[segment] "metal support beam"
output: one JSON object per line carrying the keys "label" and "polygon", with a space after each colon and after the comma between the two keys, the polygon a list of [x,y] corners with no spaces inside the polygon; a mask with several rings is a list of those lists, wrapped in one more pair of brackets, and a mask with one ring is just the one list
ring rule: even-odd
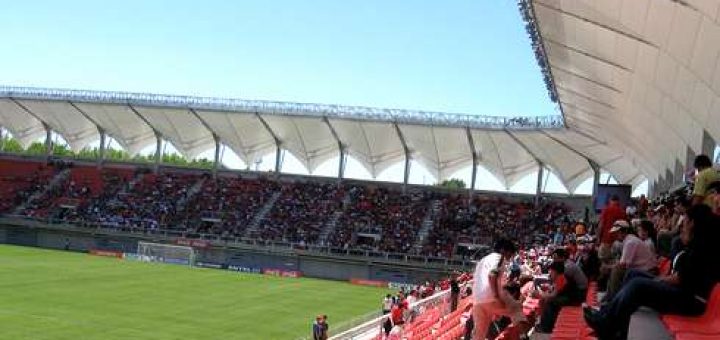
{"label": "metal support beam", "polygon": [[539,170],[538,171],[537,184],[535,198],[535,207],[536,209],[540,207],[540,201],[542,194],[542,188],[544,175],[545,165],[541,161],[537,160]]}
{"label": "metal support beam", "polygon": [[220,157],[220,148],[221,144],[220,139],[216,134],[213,134],[213,137],[215,145],[215,152],[214,157],[213,170],[212,172],[214,179],[217,175],[217,173],[221,162]]}
{"label": "metal support beam", "polygon": [[472,165],[471,184],[469,188],[470,195],[472,195],[476,187],[477,168],[478,168],[480,157],[476,149],[473,136],[469,127],[465,127],[467,140],[472,154]]}
{"label": "metal support beam", "polygon": [[511,132],[505,128],[505,132],[517,143],[535,160],[538,165],[539,169],[538,173],[537,186],[535,200],[535,207],[538,209],[539,205],[542,192],[542,180],[544,173],[545,168],[545,164],[529,149],[525,143],[524,143]]}
{"label": "metal support beam", "polygon": [[152,129],[155,135],[157,143],[156,147],[155,160],[154,171],[157,172],[159,171],[160,164],[162,160],[162,134],[141,114],[130,104],[127,104],[128,108],[139,118],[151,129]]}
{"label": "metal support beam", "polygon": [[154,130],[154,131],[156,138],[156,145],[155,160],[154,171],[157,173],[159,170],[160,164],[162,160],[162,136],[158,131]]}
{"label": "metal support beam", "polygon": [[647,195],[648,200],[649,199],[653,199],[657,196],[657,192],[658,184],[657,180],[655,180],[649,183],[648,197]]}
{"label": "metal support beam", "polygon": [[197,113],[195,109],[191,108],[188,108],[188,111],[198,119],[198,120],[206,129],[211,134],[215,144],[215,154],[212,173],[215,178],[219,168],[221,164],[220,155],[220,150],[221,138],[201,116]]}
{"label": "metal support beam", "polygon": [[47,159],[51,157],[53,153],[52,132],[51,128],[45,123],[43,121],[43,126],[46,132],[45,145],[46,149],[46,153]]}
{"label": "metal support beam", "polygon": [[276,152],[275,169],[275,173],[279,175],[282,169],[282,155],[281,153],[282,151],[279,145],[277,145],[276,148]]}
{"label": "metal support beam", "polygon": [[0,152],[2,152],[4,148],[4,137],[5,137],[3,128],[4,127],[0,126]]}
{"label": "metal support beam", "polygon": [[338,166],[338,180],[341,180],[340,181],[344,178],[344,174],[346,166],[347,158],[346,149],[343,145],[340,149],[340,152]]}
{"label": "metal support beam", "polygon": [[323,121],[329,129],[338,146],[339,155],[338,170],[338,180],[342,180],[344,177],[344,173],[346,165],[346,157],[347,147],[343,144],[334,128],[327,117],[323,117]]}
{"label": "metal support beam", "polygon": [[46,152],[46,156],[49,160],[53,153],[53,149],[51,136],[52,130],[48,123],[46,122],[27,107],[23,104],[14,98],[10,97],[9,99],[21,109],[25,112],[39,121],[43,126],[46,132],[46,138],[45,142]]}
{"label": "metal support beam", "polygon": [[104,162],[106,157],[106,134],[105,130],[99,127],[98,126],[98,131],[100,135],[99,152],[97,160],[97,164],[98,168],[102,168]]}
{"label": "metal support beam", "polygon": [[281,159],[281,147],[282,143],[281,141],[269,125],[265,120],[260,114],[256,112],[255,114],[258,119],[262,124],[266,130],[272,137],[275,143],[276,147],[276,156],[275,169],[275,173],[279,175],[281,171],[282,164]]}
{"label": "metal support beam", "polygon": [[601,170],[600,165],[593,161],[589,159],[588,160],[588,161],[593,172],[592,193],[591,200],[592,204],[592,208],[596,206],[596,201],[598,198],[598,188],[600,181]]}
{"label": "metal support beam", "polygon": [[403,190],[405,190],[409,181],[411,154],[403,134],[399,127],[397,123],[393,123],[394,128],[403,148],[404,153],[405,157],[404,176],[403,181],[404,187],[403,185]]}

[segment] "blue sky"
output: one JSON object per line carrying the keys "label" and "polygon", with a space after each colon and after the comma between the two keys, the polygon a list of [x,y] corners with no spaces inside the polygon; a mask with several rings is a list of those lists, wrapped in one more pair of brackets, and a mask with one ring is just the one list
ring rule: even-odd
{"label": "blue sky", "polygon": [[[316,1],[267,0],[263,1],[38,1],[5,3],[0,14],[0,29],[3,33],[3,51],[0,55],[0,84],[162,93],[402,108],[485,115],[541,115],[558,114],[555,105],[550,102],[515,2],[511,0],[393,1],[372,0]],[[410,180],[417,183],[431,183],[431,176],[415,165]],[[291,157],[286,157],[285,171],[303,173],[304,169]],[[334,175],[337,159],[319,168],[317,174]],[[384,179],[402,178],[400,165],[379,176]],[[365,177],[363,171],[350,162],[348,176]],[[228,150],[224,160],[227,165],[243,167]],[[534,191],[534,178],[528,181],[516,190]],[[479,180],[493,189],[500,188],[492,177]],[[563,189],[552,177],[548,182],[550,192]],[[271,154],[260,168],[270,167],[273,163]]]}
{"label": "blue sky", "polygon": [[376,0],[324,1],[260,1],[62,1],[7,2],[0,13],[0,27],[3,32],[2,74],[0,79],[5,84],[167,93],[405,108],[489,115],[544,115],[556,113],[549,101],[515,3],[511,0],[476,1],[380,1]]}

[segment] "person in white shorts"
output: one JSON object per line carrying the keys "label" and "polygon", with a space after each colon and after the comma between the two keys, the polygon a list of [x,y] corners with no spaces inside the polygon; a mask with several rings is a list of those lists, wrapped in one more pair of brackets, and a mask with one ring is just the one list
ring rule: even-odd
{"label": "person in white shorts", "polygon": [[518,326],[521,334],[525,334],[529,327],[527,320],[522,311],[522,304],[516,300],[503,288],[507,270],[505,268],[517,251],[516,246],[509,239],[500,239],[495,243],[493,252],[487,255],[478,262],[474,273],[473,302],[473,317],[475,329],[473,340],[484,340],[489,327],[494,317],[502,315],[510,317],[513,323]]}

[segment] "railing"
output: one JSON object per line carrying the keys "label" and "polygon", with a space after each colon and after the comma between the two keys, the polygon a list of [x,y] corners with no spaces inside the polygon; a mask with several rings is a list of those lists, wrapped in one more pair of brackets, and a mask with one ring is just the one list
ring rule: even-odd
{"label": "railing", "polygon": [[429,267],[437,267],[445,269],[451,268],[467,267],[472,264],[469,260],[453,258],[444,258],[402,253],[383,252],[365,249],[335,247],[311,244],[304,244],[292,242],[271,241],[242,237],[226,237],[214,234],[194,233],[179,230],[136,227],[93,223],[31,218],[17,215],[8,215],[0,218],[1,223],[27,225],[33,223],[40,223],[52,228],[59,228],[72,227],[95,233],[126,235],[140,235],[150,237],[161,238],[172,241],[178,238],[198,239],[207,241],[216,246],[229,247],[251,248],[274,252],[341,257],[349,257],[400,263],[417,264],[422,264]]}
{"label": "railing", "polygon": [[0,86],[0,98],[10,98],[39,100],[62,101],[152,106],[251,113],[265,115],[325,117],[331,118],[369,121],[392,122],[406,124],[431,124],[436,126],[465,127],[483,129],[555,129],[564,127],[564,118],[558,115],[540,116],[493,116],[382,108],[340,105],[252,100],[139,93],[44,88]]}
{"label": "railing", "polygon": [[[382,326],[389,315],[383,315],[368,321],[358,326],[331,336],[329,340],[365,340],[374,339],[382,330]],[[409,320],[406,321],[406,325],[414,320],[414,318],[421,315],[431,307],[439,307],[442,311],[442,315],[448,314],[450,307],[450,290],[448,289],[416,302],[409,306]],[[461,291],[465,289],[468,285],[472,285],[472,280],[461,286]]]}

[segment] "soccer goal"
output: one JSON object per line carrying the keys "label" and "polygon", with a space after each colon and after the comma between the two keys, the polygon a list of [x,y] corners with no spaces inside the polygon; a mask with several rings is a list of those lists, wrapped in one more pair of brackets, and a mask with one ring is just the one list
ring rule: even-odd
{"label": "soccer goal", "polygon": [[149,262],[159,262],[195,266],[196,252],[192,247],[146,242],[142,242],[138,242],[138,249],[137,253],[140,261]]}

